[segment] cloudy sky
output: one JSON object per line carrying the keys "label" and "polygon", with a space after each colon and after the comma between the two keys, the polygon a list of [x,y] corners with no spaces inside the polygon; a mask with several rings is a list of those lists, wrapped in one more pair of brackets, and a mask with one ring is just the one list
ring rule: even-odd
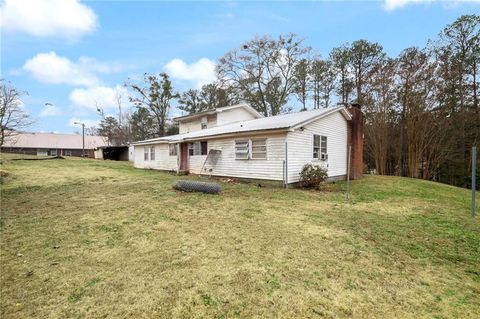
{"label": "cloudy sky", "polygon": [[[37,122],[31,130],[55,132],[70,132],[79,131],[72,122],[83,121],[89,125],[97,123],[99,118],[95,110],[98,104],[108,113],[115,113],[117,97],[127,97],[123,84],[129,79],[139,79],[144,72],[155,73],[166,71],[172,78],[176,89],[183,90],[211,82],[214,78],[215,63],[226,51],[257,35],[270,34],[274,36],[292,31],[305,39],[305,43],[326,56],[333,47],[362,38],[379,42],[390,56],[394,56],[408,46],[424,46],[427,40],[435,37],[442,28],[463,14],[480,13],[480,1],[458,1],[442,2],[419,0],[409,0],[310,2],[233,2],[101,1],[58,0],[4,0],[0,2],[1,18],[1,78],[8,80],[21,90],[29,92],[24,98],[25,108]],[[170,115],[180,115],[175,108]]]}

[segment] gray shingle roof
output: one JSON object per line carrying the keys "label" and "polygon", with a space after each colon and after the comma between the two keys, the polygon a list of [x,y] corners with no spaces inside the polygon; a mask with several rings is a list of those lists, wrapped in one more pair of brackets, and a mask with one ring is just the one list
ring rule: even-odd
{"label": "gray shingle roof", "polygon": [[288,129],[307,124],[311,121],[315,120],[333,113],[339,111],[348,119],[350,119],[350,113],[342,106],[340,107],[325,109],[318,109],[309,111],[286,114],[250,120],[237,122],[202,130],[197,131],[141,141],[133,143],[132,144],[139,144],[168,143],[185,141],[211,137],[220,135],[240,133],[260,131]]}
{"label": "gray shingle roof", "polygon": [[[5,140],[3,147],[30,148],[67,149],[82,149],[82,135],[72,134],[39,133],[33,132],[22,132]],[[100,136],[89,136],[85,135],[85,149],[93,149],[99,146],[108,145],[106,137]]]}

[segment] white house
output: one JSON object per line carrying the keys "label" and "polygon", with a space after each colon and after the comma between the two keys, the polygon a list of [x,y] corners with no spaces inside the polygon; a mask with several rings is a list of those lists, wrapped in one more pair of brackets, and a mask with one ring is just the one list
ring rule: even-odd
{"label": "white house", "polygon": [[285,185],[299,182],[301,168],[309,162],[327,168],[330,179],[340,179],[346,177],[348,161],[348,145],[352,145],[351,170],[352,178],[359,178],[362,172],[363,122],[362,114],[358,105],[350,108],[340,107],[264,117],[247,104],[240,104],[175,118],[179,125],[179,134],[132,143],[134,147],[134,166],[138,168],[154,169],[248,179],[257,179],[281,182]]}

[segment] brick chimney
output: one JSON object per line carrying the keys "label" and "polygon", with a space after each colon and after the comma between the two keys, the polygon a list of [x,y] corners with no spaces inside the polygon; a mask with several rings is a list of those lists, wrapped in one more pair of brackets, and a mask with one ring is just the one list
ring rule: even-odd
{"label": "brick chimney", "polygon": [[363,114],[361,110],[361,105],[353,102],[348,110],[352,116],[352,120],[348,124],[348,145],[351,145],[351,154],[350,177],[352,179],[358,179],[362,177],[363,173],[363,145],[364,135],[363,131],[364,125]]}

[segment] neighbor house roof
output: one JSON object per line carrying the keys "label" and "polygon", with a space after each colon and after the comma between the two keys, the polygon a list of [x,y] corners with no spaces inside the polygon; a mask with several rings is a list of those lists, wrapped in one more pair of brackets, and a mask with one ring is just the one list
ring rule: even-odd
{"label": "neighbor house roof", "polygon": [[242,108],[253,115],[254,117],[259,118],[263,117],[263,115],[258,112],[249,105],[245,103],[241,103],[239,104],[227,106],[205,111],[187,115],[176,117],[172,119],[177,122],[181,122],[186,120],[190,120],[196,118],[208,115],[211,115],[238,108]]}
{"label": "neighbor house roof", "polygon": [[[82,135],[74,134],[37,133],[35,132],[21,132],[5,140],[3,147],[28,148],[62,149],[82,149]],[[89,136],[85,135],[85,149],[93,149],[101,146],[108,145],[108,138],[101,136]]]}
{"label": "neighbor house roof", "polygon": [[133,145],[164,143],[173,143],[214,137],[223,135],[242,134],[240,133],[267,131],[282,130],[287,130],[297,128],[316,120],[336,112],[340,112],[347,120],[351,119],[350,114],[344,106],[328,109],[319,109],[302,112],[286,114],[238,122],[197,131],[175,135],[141,141],[132,143]]}

